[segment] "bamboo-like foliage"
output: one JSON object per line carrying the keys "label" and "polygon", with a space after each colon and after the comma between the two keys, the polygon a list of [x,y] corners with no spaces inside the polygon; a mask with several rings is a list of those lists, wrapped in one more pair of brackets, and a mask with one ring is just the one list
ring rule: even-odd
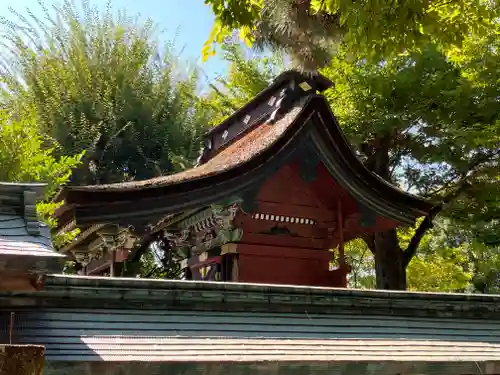
{"label": "bamboo-like foliage", "polygon": [[199,151],[199,136],[206,123],[204,113],[196,94],[198,78],[196,69],[180,69],[179,59],[174,55],[172,44],[160,45],[157,41],[158,32],[152,21],[141,22],[128,16],[125,12],[113,13],[109,4],[103,12],[85,1],[79,6],[68,0],[61,5],[49,10],[40,2],[45,17],[38,17],[28,10],[22,13],[12,12],[15,21],[3,19],[2,37],[4,49],[10,52],[2,58],[2,88],[11,98],[13,93],[16,100],[2,100],[9,110],[15,112],[28,105],[35,106],[39,131],[59,143],[63,154],[72,155],[86,150],[85,164],[73,174],[72,183],[105,183],[153,177],[187,167]]}

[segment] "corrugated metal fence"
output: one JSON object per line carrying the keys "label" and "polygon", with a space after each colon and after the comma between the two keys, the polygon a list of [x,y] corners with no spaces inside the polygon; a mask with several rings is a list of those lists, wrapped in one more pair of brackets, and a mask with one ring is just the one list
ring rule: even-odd
{"label": "corrugated metal fence", "polygon": [[[51,361],[254,361],[270,360],[291,361],[300,360],[319,361],[323,360],[362,361],[384,360],[411,361],[484,361],[500,359],[500,321],[492,321],[440,318],[319,314],[300,314],[278,313],[138,310],[49,308],[28,311],[18,310],[15,316],[14,343],[42,344],[46,346],[46,360]],[[2,330],[0,339],[4,342],[8,339],[9,314],[1,312],[1,323]]]}

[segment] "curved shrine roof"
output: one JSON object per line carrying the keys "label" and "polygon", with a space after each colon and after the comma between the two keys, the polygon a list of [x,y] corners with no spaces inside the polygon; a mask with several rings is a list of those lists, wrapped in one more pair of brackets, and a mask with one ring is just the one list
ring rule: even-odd
{"label": "curved shrine roof", "polygon": [[221,174],[243,164],[266,149],[272,146],[275,141],[281,137],[294,121],[303,108],[301,106],[297,106],[290,111],[284,118],[273,124],[264,124],[255,127],[242,137],[220,151],[217,155],[210,159],[205,163],[179,173],[140,181],[133,181],[120,183],[96,185],[69,187],[65,188],[66,198],[71,203],[72,192],[95,192],[96,196],[102,192],[113,192],[117,193],[137,191],[145,189],[151,189],[174,185],[180,183],[191,181]]}
{"label": "curved shrine roof", "polygon": [[[244,126],[240,112],[247,110],[247,105],[230,118],[236,119],[232,125],[227,123],[208,133],[208,147],[210,155],[207,161],[191,169],[172,175],[145,180],[105,185],[65,187],[57,198],[65,200],[65,204],[57,213],[60,228],[109,223],[131,224],[131,221],[142,219],[151,222],[165,216],[223,201],[247,190],[293,158],[301,158],[301,152],[315,153],[334,178],[361,203],[377,213],[404,223],[411,223],[418,217],[428,215],[434,205],[428,201],[404,192],[385,181],[367,169],[351,149],[324,97],[313,92],[298,95],[292,91],[293,102],[283,109],[275,106],[262,107],[271,102],[268,97],[274,94],[267,89],[267,95],[260,94],[258,100],[261,106],[255,120]],[[280,98],[289,99],[281,90]],[[229,133],[229,142],[222,142]],[[258,106],[251,101],[253,110]]]}

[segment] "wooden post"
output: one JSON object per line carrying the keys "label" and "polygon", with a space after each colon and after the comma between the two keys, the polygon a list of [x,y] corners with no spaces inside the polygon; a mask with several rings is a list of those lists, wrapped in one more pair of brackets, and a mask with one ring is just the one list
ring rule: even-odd
{"label": "wooden post", "polygon": [[0,345],[0,375],[43,375],[44,359],[44,347],[36,345]]}
{"label": "wooden post", "polygon": [[343,230],[344,232],[343,223],[343,219],[342,204],[340,199],[338,199],[337,202],[337,224],[339,240],[339,264],[340,268],[344,268],[345,264],[344,238],[344,235]]}
{"label": "wooden post", "polygon": [[14,325],[14,320],[15,314],[16,313],[12,312],[10,314],[10,318],[9,335],[9,344],[11,345],[13,341]]}
{"label": "wooden post", "polygon": [[116,251],[112,249],[111,254],[110,272],[110,277],[114,277],[115,275],[115,269],[116,255]]}

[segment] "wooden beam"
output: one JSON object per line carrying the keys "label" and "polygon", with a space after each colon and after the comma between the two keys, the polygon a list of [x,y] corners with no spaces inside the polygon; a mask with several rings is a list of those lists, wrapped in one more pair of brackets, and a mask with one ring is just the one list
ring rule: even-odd
{"label": "wooden beam", "polygon": [[[301,224],[286,222],[280,222],[262,219],[255,219],[247,215],[243,216],[237,217],[237,221],[244,231],[243,236],[247,234],[264,234],[269,231],[274,227],[287,228],[296,235],[293,239],[315,240],[325,238],[327,237],[327,232],[325,228],[320,228],[313,224]],[[286,238],[283,236],[279,236],[279,238]]]}
{"label": "wooden beam", "polygon": [[316,221],[322,222],[325,221],[331,221],[334,216],[334,211],[323,208],[312,206],[306,206],[266,201],[259,201],[258,204],[259,212],[264,213],[277,215],[298,217],[314,219]]}
{"label": "wooden beam", "polygon": [[294,237],[273,235],[253,233],[244,233],[242,240],[239,242],[249,244],[288,247],[299,248],[324,251],[324,239],[304,238]]}

